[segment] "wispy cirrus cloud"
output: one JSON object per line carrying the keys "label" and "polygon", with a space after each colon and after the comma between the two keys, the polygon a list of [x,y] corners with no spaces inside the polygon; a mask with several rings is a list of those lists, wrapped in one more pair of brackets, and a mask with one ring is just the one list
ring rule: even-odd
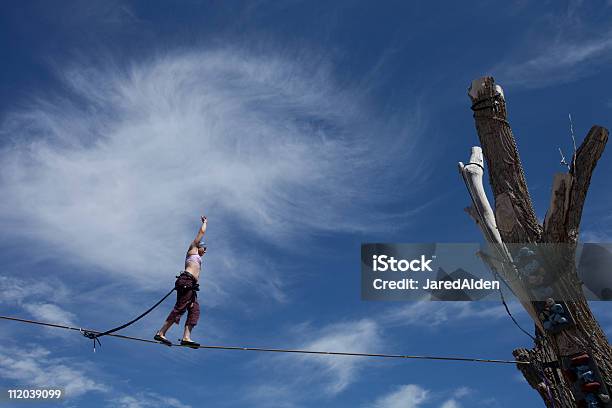
{"label": "wispy cirrus cloud", "polygon": [[455,399],[453,398],[450,399],[445,401],[441,406],[441,408],[461,408],[462,405]]}
{"label": "wispy cirrus cloud", "polygon": [[248,388],[245,393],[241,396],[241,402],[249,406],[262,407],[289,408],[299,407],[304,397],[304,393],[295,388],[291,384],[287,384],[286,381],[275,381],[277,382],[264,383],[258,384]]}
{"label": "wispy cirrus cloud", "polygon": [[471,394],[471,390],[466,387],[460,387],[452,392],[442,391],[433,391],[416,384],[409,384],[396,387],[391,391],[375,400],[369,407],[374,408],[431,408],[435,407],[446,408],[461,408],[460,400]]}
{"label": "wispy cirrus cloud", "polygon": [[[7,113],[0,131],[7,141],[1,151],[0,193],[5,198],[0,205],[4,239],[18,237],[46,244],[48,254],[68,265],[102,270],[114,278],[137,280],[142,287],[157,288],[168,283],[162,278],[181,267],[182,256],[197,227],[198,214],[205,212],[209,217],[206,302],[216,303],[228,297],[224,287],[260,287],[282,300],[282,289],[274,272],[260,266],[263,258],[256,244],[290,247],[293,238],[307,239],[313,231],[369,230],[376,221],[375,203],[393,199],[394,193],[378,194],[400,178],[392,176],[381,178],[387,165],[376,160],[383,152],[387,160],[415,158],[419,130],[405,130],[418,120],[410,117],[399,125],[389,125],[388,118],[378,116],[359,91],[338,85],[328,64],[314,58],[251,53],[243,49],[226,49],[211,51],[186,51],[166,54],[120,67],[109,64],[78,63],[58,71],[67,93],[60,95],[37,95],[28,107]],[[408,183],[420,176],[412,172],[408,181],[402,173],[402,182]]]}
{"label": "wispy cirrus cloud", "polygon": [[591,230],[587,230],[581,231],[579,238],[581,243],[603,243],[612,241],[612,236],[611,232]]}
{"label": "wispy cirrus cloud", "polygon": [[30,313],[34,317],[43,321],[58,324],[71,325],[75,325],[75,314],[64,309],[54,304],[39,302],[34,302],[23,305],[24,309]]}
{"label": "wispy cirrus cloud", "polygon": [[27,279],[0,275],[0,302],[9,303],[20,303],[30,296],[35,297],[42,297],[51,302],[63,302],[70,296],[70,290],[61,281],[52,278],[43,280]]}
{"label": "wispy cirrus cloud", "polygon": [[105,392],[110,388],[103,383],[89,378],[88,374],[90,369],[87,365],[78,363],[67,359],[52,357],[50,351],[40,346],[26,346],[16,347],[0,346],[0,378],[32,386],[48,388],[59,388],[64,390],[67,398],[75,398],[90,392]]}
{"label": "wispy cirrus cloud", "polygon": [[393,391],[386,395],[380,397],[372,404],[372,408],[417,408],[422,406],[426,402],[430,392],[418,385],[412,384],[400,386]]}
{"label": "wispy cirrus cloud", "polygon": [[507,56],[488,70],[502,83],[529,88],[539,88],[561,83],[571,82],[598,72],[607,67],[612,59],[612,31],[600,27],[606,27],[605,20],[610,11],[595,3],[571,0],[566,7],[552,9],[533,20],[533,27],[525,31],[525,35],[515,48],[509,50]]}
{"label": "wispy cirrus cloud", "polygon": [[510,85],[518,85],[530,88],[538,88],[560,83],[571,82],[591,74],[603,65],[612,60],[612,31],[593,38],[566,38],[562,36],[551,40],[549,43],[545,43],[537,52],[531,52],[532,56],[514,56],[489,70],[504,83]]}
{"label": "wispy cirrus cloud", "polygon": [[5,276],[0,276],[0,304],[20,307],[29,313],[35,318],[48,322],[58,324],[74,325],[75,315],[61,306],[66,302],[70,292],[68,288],[60,282],[52,279],[46,281],[42,280],[24,279],[16,278]]}
{"label": "wispy cirrus cloud", "polygon": [[65,393],[61,396],[70,403],[76,401],[85,396],[107,399],[110,405],[125,408],[155,408],[159,407],[184,408],[191,408],[174,397],[165,396],[158,393],[146,390],[133,391],[119,389],[111,385],[113,379],[104,374],[100,375],[100,367],[94,367],[88,363],[80,362],[74,358],[57,357],[49,350],[42,346],[30,344],[22,344],[17,347],[5,345],[0,345],[0,379],[23,386],[60,389]]}
{"label": "wispy cirrus cloud", "polygon": [[[273,373],[269,378],[262,377],[260,382],[253,385],[244,397],[244,402],[250,405],[284,407],[300,406],[306,401],[332,399],[344,391],[359,378],[361,372],[374,361],[361,357],[322,355],[304,355],[288,354],[259,360],[257,362],[267,368],[265,372]],[[321,328],[313,328],[308,322],[297,326],[292,331],[294,348],[304,350],[344,352],[378,352],[383,342],[378,324],[369,318],[328,324]]]}
{"label": "wispy cirrus cloud", "polygon": [[153,392],[140,392],[138,393],[129,395],[125,394],[113,400],[113,405],[120,408],[191,408],[191,405],[186,405],[179,401],[178,399],[161,395]]}
{"label": "wispy cirrus cloud", "polygon": [[[499,304],[492,305],[487,302],[480,303],[470,302],[448,302],[421,301],[417,302],[413,302],[405,306],[394,307],[386,314],[382,320],[385,327],[410,326],[426,326],[430,328],[436,328],[443,324],[459,323],[468,319],[477,319],[481,318],[494,319],[498,319],[507,317],[504,307]],[[515,314],[524,314],[523,308],[518,307],[511,309],[516,310]]]}
{"label": "wispy cirrus cloud", "polygon": [[[347,351],[360,353],[372,352],[379,349],[382,344],[381,331],[379,326],[374,320],[368,319],[333,324],[323,328],[317,333],[310,333],[309,337],[314,339],[299,346],[304,349],[309,350],[336,351]],[[319,379],[323,376],[325,383],[325,390],[332,395],[340,393],[355,380],[361,370],[367,365],[368,361],[363,358],[342,356],[335,357],[325,356],[316,356],[312,357],[301,357],[299,364],[307,366]]]}

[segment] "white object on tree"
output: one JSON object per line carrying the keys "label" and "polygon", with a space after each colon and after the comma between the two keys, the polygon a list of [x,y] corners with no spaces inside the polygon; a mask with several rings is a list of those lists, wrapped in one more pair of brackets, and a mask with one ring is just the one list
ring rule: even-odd
{"label": "white object on tree", "polygon": [[537,313],[530,301],[530,297],[525,290],[519,278],[519,273],[512,263],[512,257],[501,237],[498,229],[494,213],[489,202],[483,187],[484,164],[482,150],[478,145],[471,148],[470,162],[466,164],[459,162],[458,168],[470,194],[473,204],[465,210],[474,220],[482,231],[486,241],[490,243],[495,252],[492,256],[483,259],[491,268],[498,272],[521,302],[523,306],[531,316],[538,326],[541,326]]}
{"label": "white object on tree", "polygon": [[[485,80],[486,76],[478,79],[473,80],[471,85],[468,90],[468,94],[472,100],[472,101],[476,100],[479,94],[485,86]],[[505,100],[503,89],[500,85],[495,84],[495,89],[496,93],[500,95]]]}

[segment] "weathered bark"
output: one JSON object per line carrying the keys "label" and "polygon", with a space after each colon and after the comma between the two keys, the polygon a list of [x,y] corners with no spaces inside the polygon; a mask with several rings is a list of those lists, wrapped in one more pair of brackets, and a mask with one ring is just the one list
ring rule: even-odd
{"label": "weathered bark", "polygon": [[495,214],[500,233],[504,242],[537,242],[541,234],[541,228],[538,224],[532,205],[514,137],[507,119],[506,105],[503,93],[500,86],[495,86],[492,79],[484,78],[473,82],[470,91],[470,96],[473,102],[472,107],[477,130],[489,171],[489,178],[495,201]]}
{"label": "weathered bark", "polygon": [[[489,171],[489,179],[495,199],[495,221],[503,243],[559,243],[576,244],[582,212],[592,173],[605,147],[608,137],[608,130],[598,126],[592,128],[574,156],[569,172],[555,176],[550,206],[543,227],[538,223],[529,194],[515,139],[507,119],[506,102],[502,90],[490,76],[473,81],[469,92],[477,130]],[[513,352],[517,359],[531,362],[534,364],[518,366],[528,383],[539,392],[547,407],[577,407],[576,402],[568,382],[559,369],[559,362],[562,357],[585,351],[590,352],[608,389],[612,391],[612,350],[603,331],[595,319],[584,296],[574,266],[573,258],[566,258],[559,266],[559,279],[554,289],[573,301],[565,303],[576,322],[575,326],[554,334],[536,328],[536,344],[533,350],[518,349]],[[536,322],[530,307],[525,306]]]}
{"label": "weathered bark", "polygon": [[608,138],[608,130],[599,126],[593,126],[580,146],[577,150],[568,173],[559,173],[555,178],[553,196],[547,217],[555,222],[545,222],[544,229],[544,238],[549,242],[566,242],[575,243],[577,239],[579,226],[583,208],[591,177],[595,167],[605,148]]}

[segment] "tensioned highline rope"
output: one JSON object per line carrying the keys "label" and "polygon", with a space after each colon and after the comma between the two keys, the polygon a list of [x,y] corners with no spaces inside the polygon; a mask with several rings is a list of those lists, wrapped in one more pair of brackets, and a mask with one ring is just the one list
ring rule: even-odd
{"label": "tensioned highline rope", "polygon": [[[407,359],[436,360],[466,362],[509,364],[531,364],[526,362],[511,360],[505,360],[474,358],[460,357],[429,356],[415,355],[384,354],[370,353],[344,352],[323,351],[292,349],[262,348],[252,347],[228,346],[201,345],[193,348],[223,350],[234,350],[264,352],[289,353],[320,355],[345,356],[385,358]],[[13,317],[7,316],[0,316],[1,319],[44,326],[82,332],[86,331],[94,333],[102,333],[98,331],[67,326]],[[128,336],[116,334],[107,334],[108,336],[137,341],[163,345],[163,343],[157,341]],[[188,346],[173,345],[173,346],[184,347]]]}

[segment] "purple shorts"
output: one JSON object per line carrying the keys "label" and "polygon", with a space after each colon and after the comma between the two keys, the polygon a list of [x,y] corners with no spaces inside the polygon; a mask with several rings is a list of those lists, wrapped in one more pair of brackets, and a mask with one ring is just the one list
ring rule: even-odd
{"label": "purple shorts", "polygon": [[200,314],[200,307],[197,298],[197,290],[198,286],[197,281],[192,275],[184,271],[177,279],[175,283],[177,294],[177,299],[173,309],[168,316],[166,320],[179,324],[182,315],[187,311],[187,318],[186,325],[195,326],[199,320]]}

